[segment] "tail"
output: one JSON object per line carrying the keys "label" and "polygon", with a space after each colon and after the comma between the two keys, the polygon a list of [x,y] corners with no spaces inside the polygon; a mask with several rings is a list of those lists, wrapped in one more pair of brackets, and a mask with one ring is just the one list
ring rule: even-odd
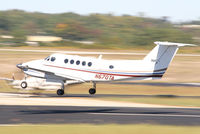
{"label": "tail", "polygon": [[173,59],[175,55],[179,48],[179,47],[186,46],[195,46],[197,45],[189,44],[178,43],[168,42],[160,42],[156,41],[158,42],[153,42],[157,45],[143,60],[146,62],[151,62],[151,64],[153,67],[153,72],[161,72],[161,71],[165,73],[165,72],[167,69],[169,65]]}

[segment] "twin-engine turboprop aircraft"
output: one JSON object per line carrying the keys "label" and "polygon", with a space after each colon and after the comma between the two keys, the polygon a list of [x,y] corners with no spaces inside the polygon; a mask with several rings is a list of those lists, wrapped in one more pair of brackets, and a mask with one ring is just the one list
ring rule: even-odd
{"label": "twin-engine turboprop aircraft", "polygon": [[[88,90],[90,94],[96,94],[96,83],[99,82],[122,81],[137,80],[144,80],[161,79],[167,69],[169,65],[176,53],[179,47],[186,46],[194,46],[196,45],[188,44],[177,43],[167,42],[154,42],[157,46],[142,60],[103,60],[100,55],[99,58],[95,58],[78,56],[71,55],[57,54],[53,54],[44,59],[40,60],[36,60],[21,64],[18,64],[17,67],[21,69],[25,74],[30,76],[39,78],[46,79],[46,82],[61,83],[61,88],[57,90],[57,95],[64,95],[64,88],[66,83],[74,84],[88,82],[93,82],[93,87]],[[22,81],[21,86],[22,88],[26,88],[28,85],[26,81]],[[72,83],[69,82],[73,81]]]}

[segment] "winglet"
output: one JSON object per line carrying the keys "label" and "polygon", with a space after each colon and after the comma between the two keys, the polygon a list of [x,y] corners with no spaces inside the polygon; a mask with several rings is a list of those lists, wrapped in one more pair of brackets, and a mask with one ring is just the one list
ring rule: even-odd
{"label": "winglet", "polygon": [[177,43],[171,42],[167,42],[155,41],[157,42],[153,42],[157,45],[161,45],[174,46],[182,47],[185,46],[196,46],[198,45],[191,44]]}

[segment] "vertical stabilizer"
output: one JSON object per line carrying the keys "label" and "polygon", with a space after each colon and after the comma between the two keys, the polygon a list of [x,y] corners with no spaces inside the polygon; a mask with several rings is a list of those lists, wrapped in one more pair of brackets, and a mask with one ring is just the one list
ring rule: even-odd
{"label": "vertical stabilizer", "polygon": [[148,62],[152,62],[150,63],[154,64],[154,70],[166,70],[173,59],[175,55],[179,48],[179,47],[184,46],[194,46],[196,45],[188,44],[179,43],[165,42],[153,42],[158,45],[144,58],[144,61]]}

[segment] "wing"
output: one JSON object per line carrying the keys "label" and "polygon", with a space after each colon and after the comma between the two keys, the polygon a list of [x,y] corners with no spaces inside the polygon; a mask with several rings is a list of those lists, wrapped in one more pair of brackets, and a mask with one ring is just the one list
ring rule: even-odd
{"label": "wing", "polygon": [[[69,75],[57,73],[54,73],[52,72],[39,69],[37,69],[26,66],[26,67],[21,68],[25,73],[29,75],[34,77],[35,76],[38,74],[41,74],[36,77],[41,78],[50,79],[59,80],[66,81],[70,80],[74,81],[72,82],[73,84],[77,83],[81,83],[85,82],[84,80],[77,77],[73,77]],[[69,84],[71,84],[70,82]]]}
{"label": "wing", "polygon": [[13,82],[15,80],[8,78],[0,77],[0,80],[4,80],[9,82]]}
{"label": "wing", "polygon": [[74,80],[78,82],[82,82],[80,83],[86,82],[84,80],[79,78],[70,76],[68,75],[56,73],[54,73],[54,75],[60,77],[65,78],[69,80]]}

